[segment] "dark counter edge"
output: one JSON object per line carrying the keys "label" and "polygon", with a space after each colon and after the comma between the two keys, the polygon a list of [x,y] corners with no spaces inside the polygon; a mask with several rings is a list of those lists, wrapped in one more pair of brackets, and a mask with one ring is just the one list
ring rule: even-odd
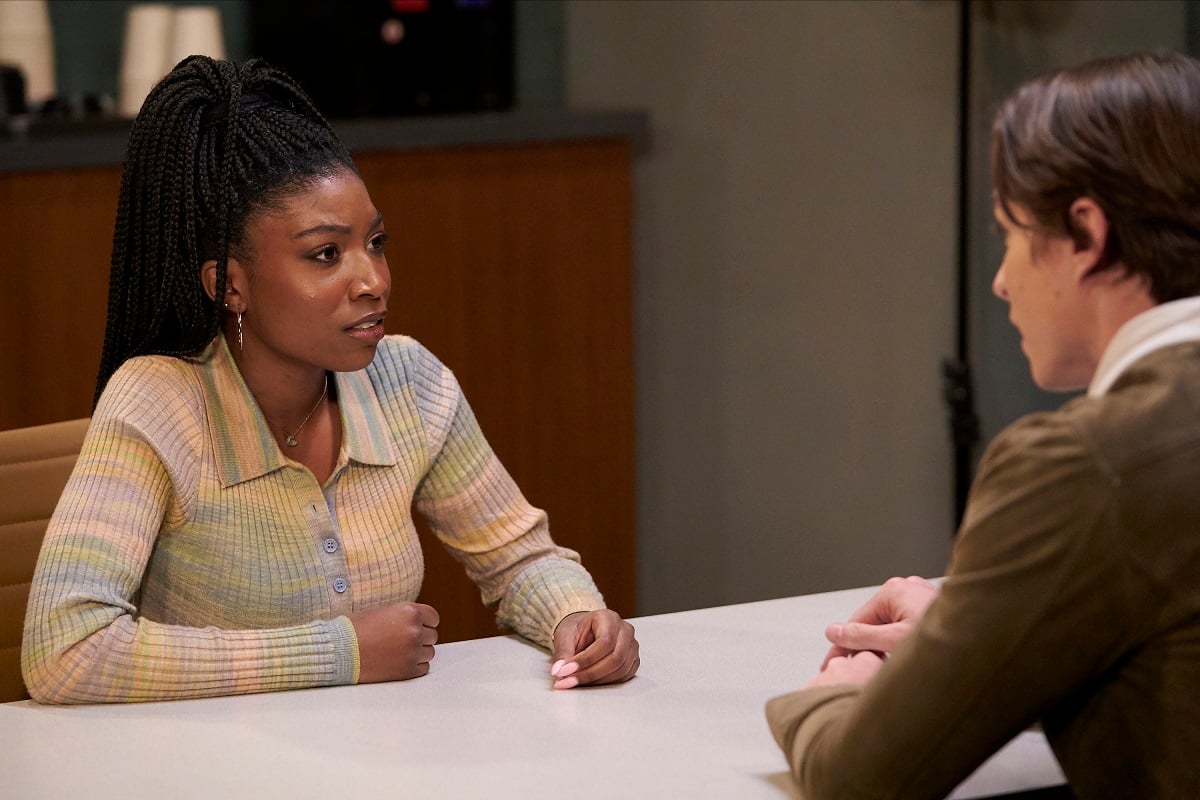
{"label": "dark counter edge", "polygon": [[[513,111],[399,118],[331,120],[335,129],[351,152],[423,150],[479,146],[495,146],[618,138],[630,140],[635,156],[648,152],[650,144],[650,123],[648,113],[641,111],[517,110]],[[117,166],[122,163],[131,122],[127,120],[63,122],[34,126],[23,133],[0,136],[0,173]]]}

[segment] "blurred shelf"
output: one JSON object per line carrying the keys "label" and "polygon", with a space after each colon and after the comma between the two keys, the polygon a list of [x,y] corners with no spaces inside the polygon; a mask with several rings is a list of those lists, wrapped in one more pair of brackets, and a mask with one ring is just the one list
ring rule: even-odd
{"label": "blurred shelf", "polygon": [[[468,147],[480,147],[604,139],[623,139],[631,142],[635,155],[647,151],[649,144],[649,118],[646,112],[627,110],[574,111],[533,109],[497,112],[393,118],[332,120],[334,127],[352,152],[429,150]],[[132,121],[118,118],[88,117],[76,120],[63,118],[10,120],[0,135],[0,173],[120,166]]]}

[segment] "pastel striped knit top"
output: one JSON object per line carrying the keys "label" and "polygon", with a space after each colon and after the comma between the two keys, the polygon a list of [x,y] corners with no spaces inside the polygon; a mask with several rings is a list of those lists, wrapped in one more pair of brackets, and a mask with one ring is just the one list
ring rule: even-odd
{"label": "pastel striped knit top", "polygon": [[221,337],[194,360],[155,355],[130,359],[113,375],[96,408],[80,457],[49,525],[31,588],[22,652],[23,675],[34,700],[55,703],[143,701],[354,683],[358,673],[358,649],[349,613],[418,597],[425,567],[411,512],[414,506],[479,587],[484,604],[497,606],[497,622],[546,647],[558,621],[571,612],[605,607],[601,596],[575,553],[552,543],[545,514],[526,501],[485,440],[453,374],[411,337],[388,336],[365,371],[334,374],[343,432],[341,454],[326,485],[280,450]]}

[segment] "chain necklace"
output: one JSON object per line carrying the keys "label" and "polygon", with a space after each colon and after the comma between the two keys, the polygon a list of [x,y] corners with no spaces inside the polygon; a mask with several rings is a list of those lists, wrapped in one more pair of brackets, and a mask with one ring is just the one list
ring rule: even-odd
{"label": "chain necklace", "polygon": [[326,372],[324,388],[321,395],[297,428],[290,434],[279,425],[280,430],[284,435],[286,445],[290,447],[296,447],[298,444],[297,436],[324,400],[327,394],[328,386],[328,375]]}

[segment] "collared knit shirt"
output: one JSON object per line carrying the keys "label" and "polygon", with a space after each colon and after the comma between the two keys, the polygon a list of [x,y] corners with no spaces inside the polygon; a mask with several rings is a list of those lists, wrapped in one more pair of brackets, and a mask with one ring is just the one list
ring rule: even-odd
{"label": "collared knit shirt", "polygon": [[171,699],[353,683],[358,675],[358,648],[348,613],[417,598],[425,569],[411,510],[415,508],[479,587],[483,602],[497,607],[497,622],[546,647],[559,620],[570,612],[603,608],[603,600],[575,553],[552,543],[545,514],[528,503],[489,447],[452,373],[424,348],[408,337],[388,336],[365,371],[333,374],[343,434],[339,459],[325,484],[279,449],[222,336],[194,360],[155,355],[130,359],[112,376],[97,407],[79,458],[49,526],[31,587],[22,652],[23,674],[31,695],[41,702],[109,702]]}

